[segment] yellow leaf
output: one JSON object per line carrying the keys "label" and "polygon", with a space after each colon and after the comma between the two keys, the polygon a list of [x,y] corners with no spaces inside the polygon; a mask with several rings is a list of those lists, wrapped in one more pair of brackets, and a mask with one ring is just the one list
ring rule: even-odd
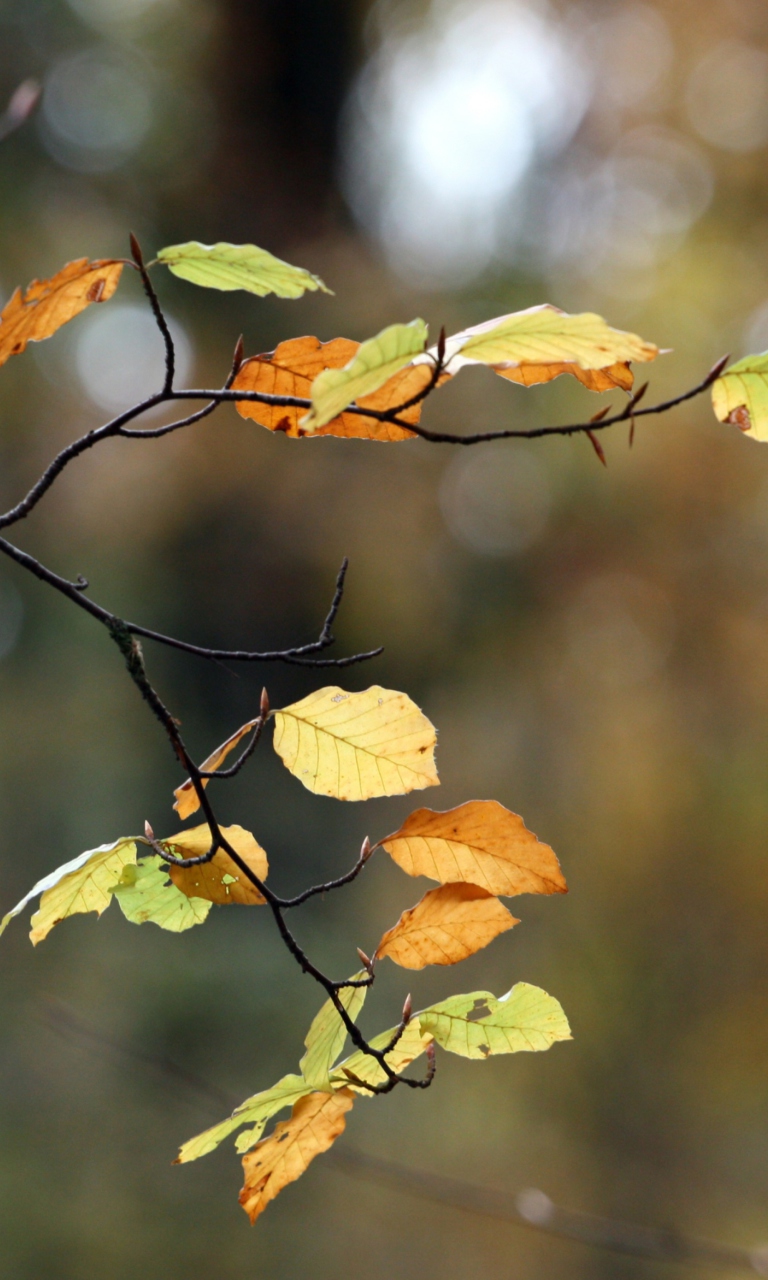
{"label": "yellow leaf", "polygon": [[471,801],[443,813],[421,808],[411,814],[400,829],[380,842],[404,871],[413,876],[424,875],[445,884],[463,881],[482,886],[492,894],[513,895],[524,893],[564,893],[567,887],[554,852],[526,828],[521,818],[495,801]]}
{"label": "yellow leaf", "polygon": [[[266,900],[225,851],[219,850],[211,861],[186,868],[169,865],[169,874],[175,886],[190,898],[201,898],[221,905],[233,903],[249,905],[260,904]],[[268,872],[267,854],[250,833],[238,825],[221,828],[221,833],[262,882],[266,879]],[[172,853],[181,858],[197,857],[209,851],[212,841],[210,828],[205,824],[182,832],[160,842]]]}
{"label": "yellow leaf", "polygon": [[[455,375],[464,365],[481,363],[489,366],[503,376],[526,385],[548,381],[564,373],[571,373],[592,390],[603,390],[618,386],[628,389],[632,384],[632,376],[627,366],[628,361],[646,362],[655,359],[659,352],[657,347],[634,334],[612,328],[598,315],[591,313],[569,315],[548,303],[515,313],[489,320],[449,337],[446,342],[445,357],[448,371]],[[599,378],[581,375],[597,370],[603,375]]]}
{"label": "yellow leaf", "polygon": [[745,433],[760,441],[768,441],[768,353],[746,357],[727,368],[716,380],[712,387],[712,401],[715,414],[720,421],[737,426]]}
{"label": "yellow leaf", "polygon": [[[230,753],[257,724],[259,719],[254,719],[242,726],[214,751],[203,763],[199,768],[204,772],[212,772],[217,770]],[[191,779],[188,779],[174,791],[175,801],[173,807],[178,812],[180,819],[184,820],[189,817],[200,808],[198,798]],[[206,788],[210,779],[202,778],[202,785]]]}
{"label": "yellow leaf", "polygon": [[411,363],[414,357],[423,352],[426,344],[427,328],[423,320],[417,319],[407,324],[397,324],[390,326],[360,345],[353,357],[343,368],[328,368],[316,376],[311,387],[312,408],[299,424],[308,432],[313,432],[335,418],[351,403],[361,396],[368,396],[377,391],[396,373]]}
{"label": "yellow leaf", "polygon": [[351,694],[333,685],[317,691],[301,701],[276,712],[274,746],[288,769],[312,792],[346,800],[360,800],[380,796],[401,794],[440,783],[434,765],[435,730],[427,718],[405,694],[374,686],[365,691]]}
{"label": "yellow leaf", "polygon": [[50,337],[64,324],[75,317],[93,303],[107,301],[117,289],[123,265],[109,260],[90,261],[84,258],[69,263],[52,278],[42,281],[33,280],[25,291],[17,288],[0,315],[0,365],[4,364],[11,355],[23,352],[29,341],[40,341]]}
{"label": "yellow leaf", "polygon": [[127,838],[87,851],[58,868],[36,883],[25,896],[0,922],[0,934],[5,930],[11,918],[19,914],[33,897],[42,894],[39,908],[31,922],[33,927],[30,935],[33,945],[44,939],[54,926],[68,916],[79,913],[95,912],[100,916],[110,903],[112,894],[119,880],[123,867],[136,861],[136,844],[134,838]]}
{"label": "yellow leaf", "polygon": [[[352,360],[361,345],[341,337],[324,344],[314,337],[303,337],[282,342],[274,352],[253,357],[245,361],[232,385],[234,390],[257,392],[278,396],[309,398],[313,380],[324,370],[342,368]],[[384,412],[405,403],[427,386],[432,375],[431,366],[410,365],[394,374],[377,391],[357,399],[358,406]],[[404,428],[360,415],[343,412],[315,430],[313,435],[361,438],[388,442],[414,438],[413,433]],[[306,409],[290,406],[282,407],[251,401],[239,401],[235,405],[242,417],[253,420],[273,431],[282,432],[290,437],[304,437],[309,433],[299,424]],[[422,406],[421,401],[399,414],[404,421],[418,423]]]}
{"label": "yellow leaf", "polygon": [[213,1151],[227,1136],[246,1125],[253,1126],[239,1135],[236,1141],[237,1150],[242,1152],[258,1141],[268,1120],[286,1106],[292,1106],[298,1098],[312,1092],[312,1086],[307,1084],[303,1077],[292,1074],[284,1077],[273,1087],[247,1099],[237,1107],[230,1117],[184,1143],[174,1163],[180,1164],[195,1160]]}
{"label": "yellow leaf", "polygon": [[421,969],[430,964],[447,965],[458,963],[486,946],[497,936],[519,922],[495,896],[479,886],[467,883],[449,883],[428,892],[415,907],[404,912],[397,924],[383,936],[376,951],[376,958],[387,956],[400,966],[410,969]]}
{"label": "yellow leaf", "polygon": [[315,1157],[328,1149],[345,1128],[345,1115],[352,1107],[355,1098],[349,1090],[343,1089],[335,1093],[313,1093],[301,1098],[295,1103],[290,1119],[277,1124],[272,1134],[243,1157],[245,1180],[240,1196],[240,1202],[253,1223],[284,1187],[301,1176]]}

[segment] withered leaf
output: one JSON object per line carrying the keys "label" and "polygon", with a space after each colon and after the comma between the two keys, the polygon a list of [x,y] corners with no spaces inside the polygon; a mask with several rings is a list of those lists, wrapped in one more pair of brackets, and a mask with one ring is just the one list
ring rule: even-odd
{"label": "withered leaf", "polygon": [[486,946],[498,935],[519,923],[497,897],[485,889],[471,883],[449,883],[427,892],[418,904],[402,914],[398,923],[382,937],[376,952],[378,958],[387,956],[400,966],[410,969],[421,969],[430,964],[447,965],[458,963]]}
{"label": "withered leaf", "polygon": [[243,1157],[245,1180],[240,1196],[240,1202],[253,1223],[284,1187],[301,1176],[315,1157],[328,1149],[345,1128],[345,1115],[355,1102],[352,1092],[346,1088],[334,1093],[317,1092],[302,1097],[295,1103],[290,1119],[277,1124],[272,1134]]}
{"label": "withered leaf", "polygon": [[[203,772],[212,772],[218,769],[230,753],[257,724],[259,719],[253,719],[242,726],[223,743],[215,749],[199,767]],[[178,813],[183,821],[197,811],[200,806],[192,780],[188,779],[174,791],[175,801],[173,807]],[[209,779],[202,778],[203,787],[207,787]]]}
{"label": "withered leaf", "polygon": [[490,893],[510,896],[522,893],[562,893],[568,890],[554,851],[526,828],[521,818],[495,801],[471,801],[445,812],[422,809],[412,812],[399,830],[379,842],[408,875],[424,875],[445,884],[463,881],[486,888]]}
{"label": "withered leaf", "polygon": [[[201,898],[221,905],[233,903],[247,905],[261,904],[265,899],[225,851],[219,849],[211,861],[186,868],[169,864],[169,874],[176,887],[191,898]],[[268,873],[267,855],[250,832],[237,825],[221,828],[222,834],[263,883]],[[189,858],[205,854],[211,846],[211,833],[207,823],[195,828],[189,829],[162,841],[163,846],[178,857]]]}
{"label": "withered leaf", "polygon": [[30,341],[39,341],[49,338],[64,324],[75,317],[93,303],[108,301],[117,288],[122,270],[122,263],[106,260],[89,260],[84,258],[69,263],[50,279],[41,281],[33,280],[25,291],[18,287],[0,314],[0,366],[13,355],[23,352]]}

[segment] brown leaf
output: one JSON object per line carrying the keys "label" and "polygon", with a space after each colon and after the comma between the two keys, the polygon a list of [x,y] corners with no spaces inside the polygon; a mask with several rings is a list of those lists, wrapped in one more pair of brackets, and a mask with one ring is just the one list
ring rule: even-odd
{"label": "brown leaf", "polygon": [[295,1102],[290,1120],[278,1122],[272,1134],[243,1157],[245,1181],[239,1197],[240,1202],[253,1223],[284,1187],[301,1176],[315,1157],[328,1149],[345,1128],[345,1113],[351,1109],[355,1098],[352,1092],[345,1088],[335,1093],[314,1092]]}
{"label": "brown leaf", "polygon": [[[217,770],[230,753],[257,724],[257,719],[253,719],[242,726],[223,743],[199,766],[202,771],[212,772]],[[174,791],[175,801],[173,807],[178,813],[183,821],[197,811],[200,806],[192,780],[188,779]],[[209,778],[200,780],[205,788],[208,784]]]}
{"label": "brown leaf", "polygon": [[23,352],[29,341],[40,341],[50,337],[64,324],[75,317],[92,303],[107,301],[117,288],[122,270],[122,263],[106,260],[90,261],[84,258],[70,263],[49,280],[41,281],[33,280],[25,291],[17,288],[0,315],[0,365],[4,364],[11,355]]}
{"label": "brown leaf", "polygon": [[[309,399],[312,382],[319,373],[328,368],[342,368],[355,356],[360,344],[342,337],[323,344],[314,336],[283,341],[274,352],[253,357],[244,362],[233,384],[233,389]],[[430,364],[409,365],[392,377],[376,392],[359,400],[360,407],[385,411],[405,402],[428,386],[433,371]],[[381,441],[396,441],[413,438],[413,433],[401,427],[344,411],[330,422],[314,431],[315,436],[327,435],[363,438]],[[255,421],[273,431],[281,431],[292,437],[305,435],[298,422],[307,412],[306,408],[273,406],[250,401],[236,402],[237,411],[244,417]],[[421,402],[399,415],[407,422],[419,423]]]}
{"label": "brown leaf", "polygon": [[526,828],[521,818],[495,801],[471,801],[443,813],[424,808],[414,811],[399,830],[380,842],[404,871],[413,876],[425,875],[444,884],[462,881],[483,886],[492,894],[513,895],[526,892],[547,894],[568,892],[555,852]]}
{"label": "brown leaf", "polygon": [[486,946],[497,936],[519,922],[495,896],[477,885],[466,883],[448,883],[427,893],[415,907],[404,912],[396,925],[383,936],[376,952],[377,958],[387,956],[400,966],[410,969],[421,969],[430,964],[448,965],[458,963]]}
{"label": "brown leaf", "polygon": [[586,388],[597,392],[601,392],[617,388],[628,391],[633,387],[633,375],[628,362],[619,362],[605,368],[596,370],[585,370],[573,362],[543,364],[525,363],[515,366],[507,366],[495,365],[491,366],[498,375],[525,386],[530,386],[550,381],[564,374],[570,374],[579,380]]}
{"label": "brown leaf", "polygon": [[[190,898],[202,898],[221,905],[232,903],[251,905],[263,903],[264,898],[228,855],[220,849],[211,861],[186,868],[169,865],[170,878],[177,887]],[[263,883],[268,873],[267,855],[250,832],[237,825],[221,828],[222,834]],[[182,832],[161,842],[171,852],[182,858],[196,857],[206,853],[211,845],[210,828],[205,824]]]}

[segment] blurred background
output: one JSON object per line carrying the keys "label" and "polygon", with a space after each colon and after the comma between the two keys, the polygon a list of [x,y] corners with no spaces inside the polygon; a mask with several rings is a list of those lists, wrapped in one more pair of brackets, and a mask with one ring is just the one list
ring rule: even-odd
{"label": "blurred background", "polygon": [[[406,974],[385,963],[361,1022],[371,1034],[395,1021],[409,987],[416,1007],[454,991],[535,982],[563,1001],[574,1043],[481,1064],[441,1056],[435,1088],[357,1104],[344,1140],[374,1154],[511,1191],[534,1185],[567,1206],[697,1232],[751,1247],[768,1239],[768,733],[768,450],[715,421],[705,396],[662,418],[605,434],[606,471],[584,438],[461,448],[276,438],[228,409],[157,444],[112,441],[75,463],[17,536],[20,543],[126,617],[201,643],[258,648],[304,642],[317,635],[343,554],[352,559],[337,629],[339,653],[384,644],[377,662],[340,674],[351,690],[376,682],[407,690],[440,729],[440,793],[347,806],[309,795],[264,744],[248,770],[218,793],[221,817],[251,828],[270,854],[272,884],[287,892],[348,868],[365,834],[378,839],[421,802],[443,809],[473,797],[500,799],[558,851],[571,889],[567,898],[516,900],[520,926],[459,969]],[[546,3],[525,0],[1,0],[0,94],[32,76],[44,85],[39,109],[0,149],[0,291],[51,274],[72,257],[124,255],[132,229],[148,253],[182,240],[254,242],[320,274],[336,292],[291,302],[198,290],[165,274],[157,278],[188,385],[220,384],[241,330],[249,355],[303,333],[360,339],[418,315],[450,331],[539,301],[592,310],[672,350],[651,370],[653,399],[693,386],[717,358],[768,347],[768,9],[760,0]],[[294,1069],[320,995],[281,949],[268,916],[233,907],[180,937],[128,925],[115,906],[103,918],[77,917],[33,952],[18,920],[1,943],[0,1202],[3,1272],[14,1280],[212,1280],[377,1277],[651,1277],[674,1268],[614,1257],[432,1205],[343,1174],[320,1158],[251,1231],[236,1199],[242,1173],[231,1145],[187,1168],[170,1168],[178,1145],[228,1110],[92,1037],[60,1032],[71,1015],[144,1055],[167,1057],[239,1100]],[[101,629],[9,564],[0,565],[0,907],[6,911],[42,874],[85,849],[151,824],[171,835],[175,762]],[[11,505],[61,445],[158,386],[163,353],[136,282],[127,272],[117,297],[4,367],[0,400],[0,500]],[[293,667],[226,668],[146,646],[150,671],[199,757],[254,713],[264,681],[276,706],[337,678]],[[340,977],[425,890],[382,856],[347,893],[306,907],[295,925],[315,958]],[[428,406],[426,424],[459,431],[584,419],[603,403],[567,379],[530,392],[481,371],[465,372]]]}

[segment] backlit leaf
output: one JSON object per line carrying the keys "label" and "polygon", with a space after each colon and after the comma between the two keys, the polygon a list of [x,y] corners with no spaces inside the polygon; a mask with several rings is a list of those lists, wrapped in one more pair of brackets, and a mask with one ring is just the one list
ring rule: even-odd
{"label": "backlit leaf", "polygon": [[[614,386],[632,386],[632,376],[625,364],[630,361],[651,361],[659,354],[659,348],[634,334],[612,328],[598,315],[591,313],[569,315],[548,303],[480,323],[448,338],[445,357],[448,371],[454,375],[463,365],[480,363],[490,366],[503,376],[526,385],[548,381],[566,372],[572,373],[591,389],[602,390]],[[584,378],[579,371],[601,371],[601,379]]]}
{"label": "backlit leaf", "polygon": [[446,1050],[467,1058],[479,1059],[498,1054],[547,1050],[554,1042],[571,1039],[568,1022],[558,1001],[539,988],[526,983],[518,983],[504,996],[498,999],[489,993],[482,991],[454,997],[434,1005],[414,1017],[418,1019],[422,1030],[433,1035],[436,1043]]}
{"label": "backlit leaf", "polygon": [[420,809],[411,814],[400,829],[380,842],[402,869],[412,876],[424,875],[445,884],[463,881],[484,887],[491,893],[511,896],[523,893],[564,893],[567,887],[554,852],[526,828],[521,818],[495,801],[470,801],[454,809],[442,812]]}
{"label": "backlit leaf", "polygon": [[186,1163],[197,1159],[211,1152],[228,1136],[245,1125],[254,1126],[237,1137],[236,1144],[238,1151],[245,1151],[259,1139],[268,1120],[286,1106],[293,1106],[297,1099],[311,1092],[313,1088],[300,1076],[291,1074],[284,1077],[273,1087],[247,1099],[235,1109],[230,1118],[210,1128],[183,1144],[175,1163]]}
{"label": "backlit leaf", "polygon": [[350,361],[342,368],[329,368],[317,375],[311,385],[312,409],[300,422],[305,431],[312,432],[336,418],[348,405],[362,396],[369,396],[380,388],[395,374],[409,364],[417,354],[424,352],[427,335],[427,327],[422,319],[417,319],[407,324],[396,324],[388,327],[372,338],[362,343]]}
{"label": "backlit leaf", "polygon": [[430,964],[447,965],[458,963],[486,946],[497,936],[519,922],[495,896],[479,886],[466,883],[451,883],[429,891],[416,906],[402,914],[398,923],[382,937],[376,952],[378,958],[387,956],[400,966],[411,969],[421,969]]}
{"label": "backlit leaf", "polygon": [[299,298],[304,292],[319,290],[331,293],[320,278],[306,270],[289,264],[255,245],[234,245],[222,242],[210,246],[194,241],[161,249],[157,256],[175,275],[196,285],[226,291],[243,290],[262,296],[273,294],[283,298]]}
{"label": "backlit leaf", "polygon": [[[259,721],[255,718],[242,726],[217,748],[209,756],[199,767],[203,772],[212,772],[218,769],[230,753],[254,728]],[[191,780],[189,778],[174,791],[175,801],[173,807],[178,812],[180,819],[185,820],[198,810],[200,806],[196,792]],[[209,779],[203,777],[202,782],[203,787],[207,787]]]}
{"label": "backlit leaf", "polygon": [[156,854],[123,868],[120,879],[113,892],[126,918],[133,923],[140,924],[151,922],[166,930],[178,933],[205,921],[212,904],[200,898],[189,897],[180,891],[169,879],[169,866]]}
{"label": "backlit leaf", "polygon": [[240,1194],[240,1202],[253,1223],[284,1187],[301,1176],[315,1157],[328,1149],[345,1128],[345,1115],[352,1107],[355,1098],[349,1090],[343,1089],[334,1093],[317,1092],[301,1098],[296,1102],[290,1119],[278,1123],[273,1133],[242,1158],[246,1181]]}
{"label": "backlit leaf", "polygon": [[[340,337],[324,344],[313,336],[284,341],[272,353],[256,356],[243,362],[232,389],[307,399],[310,395],[312,381],[325,369],[341,369],[352,361],[361,345]],[[427,386],[432,375],[431,365],[407,365],[371,394],[357,397],[359,407],[385,412],[405,403]],[[413,433],[399,426],[343,411],[314,431],[313,435],[363,438],[380,441],[396,441],[414,438]],[[241,416],[255,421],[273,431],[282,432],[291,437],[304,437],[308,432],[300,423],[306,412],[305,408],[273,406],[252,401],[238,401],[236,407]],[[404,421],[418,423],[422,407],[420,402],[399,414]]]}
{"label": "backlit leaf", "polygon": [[768,352],[748,356],[730,366],[717,378],[712,387],[712,401],[715,414],[720,421],[735,425],[746,434],[760,441],[768,441]]}
{"label": "backlit leaf", "polygon": [[32,918],[31,940],[35,945],[45,937],[55,925],[65,918],[78,913],[95,912],[99,915],[108,907],[115,886],[119,880],[123,867],[136,861],[136,844],[134,838],[125,838],[83,853],[38,881],[19,903],[0,921],[0,934],[4,931],[11,918],[17,915],[37,894],[42,894],[39,910]]}
{"label": "backlit leaf", "polygon": [[[251,905],[264,903],[264,898],[225,851],[219,849],[211,861],[186,868],[169,865],[169,872],[174,885],[190,898],[201,898],[222,905],[233,903]],[[220,828],[222,834],[236,852],[263,883],[268,873],[267,855],[250,832],[237,825]],[[206,853],[211,848],[211,833],[207,823],[181,832],[163,841],[163,846],[178,857],[185,858],[196,857]]]}
{"label": "backlit leaf", "polygon": [[440,783],[434,766],[435,729],[407,695],[377,686],[353,694],[333,686],[315,692],[302,700],[275,713],[274,747],[289,770],[312,792],[346,800],[360,800],[379,796],[401,794]]}
{"label": "backlit leaf", "polygon": [[[372,1096],[367,1089],[359,1087],[344,1074],[347,1068],[356,1079],[372,1085],[384,1083],[387,1077],[383,1069],[375,1059],[358,1049],[334,1068],[331,1081],[334,1088],[347,1087],[364,1096]],[[386,1060],[391,1069],[399,1073],[426,1051],[434,1036],[419,1026],[419,1015],[414,1015],[394,1048],[386,1055]],[[383,1050],[391,1041],[396,1029],[391,1028],[369,1041],[372,1048]]]}
{"label": "backlit leaf", "polygon": [[[329,1076],[330,1070],[343,1049],[347,1034],[346,1028],[332,1001],[328,999],[312,1022],[304,1042],[306,1050],[300,1064],[300,1070],[308,1085],[317,1090],[330,1091],[332,1087]],[[343,987],[337,994],[352,1020],[356,1021],[364,1003],[368,987]],[[368,975],[365,970],[353,975],[353,980],[365,979]]]}
{"label": "backlit leaf", "polygon": [[50,279],[42,281],[33,280],[25,291],[18,287],[0,314],[0,365],[4,364],[11,355],[23,352],[29,341],[39,341],[49,338],[63,325],[94,303],[107,301],[117,289],[123,265],[109,260],[89,260],[84,258],[69,263]]}

